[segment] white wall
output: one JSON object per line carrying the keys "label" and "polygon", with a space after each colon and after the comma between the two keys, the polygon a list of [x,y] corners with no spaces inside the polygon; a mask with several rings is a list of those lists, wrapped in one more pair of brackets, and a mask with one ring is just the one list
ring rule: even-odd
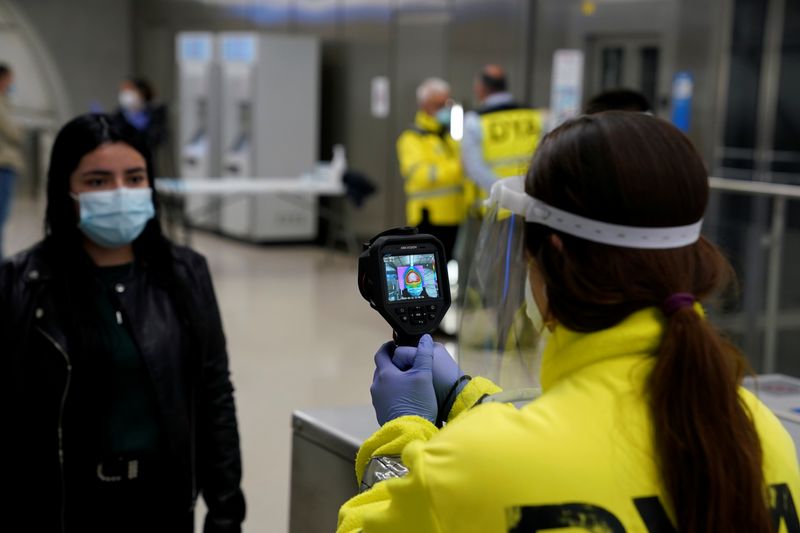
{"label": "white wall", "polygon": [[[131,0],[0,0],[0,5],[5,13],[15,15],[17,27],[30,30],[22,42],[22,51],[17,48],[17,59],[29,72],[37,67],[46,74],[48,70],[48,57],[54,74],[34,81],[43,86],[24,88],[33,105],[41,103],[35,99],[49,94],[54,102],[63,99],[63,116],[58,117],[60,122],[75,115],[97,109],[115,110],[118,85],[121,79],[131,74],[133,51]],[[6,52],[0,41],[0,57]],[[43,51],[37,54],[37,48]]]}
{"label": "white wall", "polygon": [[15,77],[15,91],[11,97],[11,101],[15,117],[23,124],[52,127],[68,112],[68,103],[66,98],[58,98],[63,90],[63,83],[48,52],[41,46],[35,32],[14,7],[4,0],[0,0],[0,62],[5,63],[12,67]]}

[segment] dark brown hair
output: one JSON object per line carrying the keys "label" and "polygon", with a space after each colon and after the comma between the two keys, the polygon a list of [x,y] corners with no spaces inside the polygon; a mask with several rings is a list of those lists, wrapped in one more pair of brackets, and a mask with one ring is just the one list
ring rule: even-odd
{"label": "dark brown hair", "polygon": [[[747,408],[738,394],[741,380],[748,367],[742,354],[689,306],[665,319],[665,331],[648,384],[648,391],[659,470],[677,522],[677,530],[686,533],[713,531],[744,531],[762,533],[772,532],[759,438]],[[687,138],[668,122],[643,114],[610,112],[574,119],[551,132],[539,146],[526,182],[526,192],[555,207],[596,220],[631,226],[662,227],[689,225],[704,215],[709,193],[707,174],[700,156]],[[716,293],[732,281],[733,270],[717,248],[704,238],[689,246],[668,250],[637,250],[594,243],[529,223],[526,229],[527,248],[544,274],[551,317],[574,331],[590,332],[612,327],[637,310],[660,305],[672,294],[688,291],[701,300]],[[549,236],[556,233],[564,244],[557,250]]]}
{"label": "dark brown hair", "polygon": [[640,92],[624,88],[618,88],[605,91],[593,96],[586,104],[584,110],[584,114],[595,114],[606,111],[616,110],[623,111],[646,112],[651,111],[652,108],[646,97]]}

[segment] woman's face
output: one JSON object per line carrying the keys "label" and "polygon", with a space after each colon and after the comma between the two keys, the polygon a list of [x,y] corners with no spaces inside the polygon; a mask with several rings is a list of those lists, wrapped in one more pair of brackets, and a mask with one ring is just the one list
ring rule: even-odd
{"label": "woman's face", "polygon": [[77,195],[81,193],[112,190],[122,187],[134,189],[150,187],[145,158],[136,150],[123,142],[105,143],[84,156],[70,178],[70,192]]}

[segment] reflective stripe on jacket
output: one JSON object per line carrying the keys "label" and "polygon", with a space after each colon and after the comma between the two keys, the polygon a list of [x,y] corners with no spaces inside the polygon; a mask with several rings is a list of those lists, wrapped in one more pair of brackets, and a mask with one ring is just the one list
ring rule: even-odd
{"label": "reflective stripe on jacket", "polygon": [[463,196],[464,179],[457,144],[447,133],[443,132],[435,118],[423,112],[418,112],[415,121],[415,128],[404,131],[397,141],[397,153],[407,199],[406,207],[407,223],[414,227],[422,221],[424,209],[428,211],[430,223],[436,225],[458,225],[464,218],[465,210]]}
{"label": "reflective stripe on jacket", "polygon": [[482,131],[482,141],[484,159],[498,178],[504,178],[526,174],[533,154],[542,134],[543,126],[542,113],[537,110],[525,108],[513,108],[487,112],[480,115]]}
{"label": "reflective stripe on jacket", "polygon": [[[363,444],[357,459],[358,478],[372,456],[400,456],[410,473],[402,478],[383,481],[348,501],[340,510],[338,532],[473,532],[594,531],[651,533],[673,530],[671,510],[657,468],[646,386],[664,329],[663,315],[653,307],[636,312],[613,328],[589,334],[573,332],[559,325],[554,331],[544,354],[541,375],[543,395],[519,410],[509,404],[487,403],[469,409],[483,394],[498,391],[489,381],[478,378],[470,382],[458,397],[448,424],[441,430],[423,418],[407,416],[388,422]],[[793,533],[800,530],[797,517],[800,476],[793,441],[776,417],[754,396],[742,388],[740,396],[749,409],[762,442],[765,478],[771,489],[770,502],[780,521],[779,533]]]}

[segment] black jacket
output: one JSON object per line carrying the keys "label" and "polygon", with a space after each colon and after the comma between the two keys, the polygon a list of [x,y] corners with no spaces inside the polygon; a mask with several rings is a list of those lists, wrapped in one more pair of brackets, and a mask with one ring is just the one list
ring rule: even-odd
{"label": "black jacket", "polygon": [[[4,263],[0,269],[0,404],[0,445],[0,482],[13,492],[0,501],[0,524],[25,524],[18,531],[62,531],[65,518],[69,525],[71,491],[81,490],[72,472],[91,467],[97,456],[92,455],[92,403],[98,400],[91,396],[87,368],[62,324],[53,295],[53,265],[48,264],[42,243]],[[188,327],[175,310],[170,297],[145,266],[137,269],[127,285],[117,288],[120,305],[152,380],[169,455],[179,489],[176,498],[189,514],[201,492],[208,507],[205,532],[238,532],[246,510],[240,486],[241,462],[235,408],[222,325],[206,261],[202,256],[185,248],[172,246],[177,275],[189,290],[190,304],[202,318],[200,338],[187,341]]]}

